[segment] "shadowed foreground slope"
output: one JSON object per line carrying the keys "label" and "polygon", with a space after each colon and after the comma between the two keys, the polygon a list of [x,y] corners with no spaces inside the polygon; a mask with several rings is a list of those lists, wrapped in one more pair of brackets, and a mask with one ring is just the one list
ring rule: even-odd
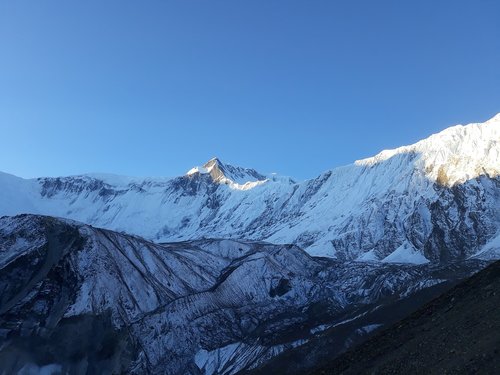
{"label": "shadowed foreground slope", "polygon": [[500,262],[496,262],[425,306],[399,323],[381,333],[354,350],[346,353],[323,368],[315,371],[314,374],[434,374],[496,374],[500,373]]}
{"label": "shadowed foreground slope", "polygon": [[391,324],[393,310],[381,317],[379,311],[389,311],[386,306],[433,288],[453,284],[486,265],[482,260],[471,260],[449,265],[414,265],[344,262],[312,257],[296,246],[229,240],[204,240],[156,245],[141,238],[97,228],[71,221],[44,216],[21,215],[0,218],[0,370],[2,374],[53,372],[88,375],[117,373],[191,375],[211,374],[230,375],[259,367],[278,355],[294,348],[299,349],[329,328],[343,328],[343,334],[335,334],[335,344],[343,350],[356,340],[365,338],[369,327]]}

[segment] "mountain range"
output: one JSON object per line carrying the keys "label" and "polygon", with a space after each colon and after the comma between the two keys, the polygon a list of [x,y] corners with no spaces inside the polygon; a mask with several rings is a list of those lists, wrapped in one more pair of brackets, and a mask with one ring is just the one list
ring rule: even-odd
{"label": "mountain range", "polygon": [[326,256],[341,260],[359,260],[393,262],[422,263],[462,259],[480,254],[484,257],[497,250],[488,248],[488,243],[497,236],[500,222],[499,176],[500,172],[500,114],[485,123],[454,126],[413,145],[381,152],[374,157],[357,161],[351,165],[330,170],[311,180],[297,182],[291,178],[262,174],[252,169],[231,166],[215,158],[201,166],[193,168],[186,175],[174,178],[137,178],[92,174],[68,177],[25,179],[5,174],[0,174],[0,215],[31,213],[67,218],[103,228],[139,235],[154,242],[180,241],[203,238],[231,238],[296,244],[312,255]]}
{"label": "mountain range", "polygon": [[454,126],[415,144],[388,151],[324,173],[314,179],[303,181],[225,164],[216,158],[176,178],[139,178],[92,174],[53,178],[24,179],[0,173],[0,249],[0,373],[120,373],[213,374],[266,373],[290,353],[308,353],[289,363],[286,373],[301,373],[314,368],[325,356],[331,359],[405,316],[500,256],[500,114],[485,123]]}

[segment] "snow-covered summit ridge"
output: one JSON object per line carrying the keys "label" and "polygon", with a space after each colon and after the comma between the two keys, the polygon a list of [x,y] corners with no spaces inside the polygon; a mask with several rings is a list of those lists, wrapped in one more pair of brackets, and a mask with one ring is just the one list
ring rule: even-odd
{"label": "snow-covered summit ridge", "polygon": [[500,175],[500,113],[486,122],[452,126],[412,145],[405,146],[390,150],[385,150],[373,157],[355,161],[356,166],[373,166],[398,155],[407,154],[416,154],[415,166],[424,171],[425,176],[431,180],[445,186],[452,186],[483,175],[494,177]]}
{"label": "snow-covered summit ridge", "polygon": [[223,163],[219,158],[215,157],[206,162],[202,167],[197,166],[188,171],[186,175],[189,176],[195,176],[201,174],[208,174],[215,183],[225,184],[234,189],[243,190],[247,190],[264,183],[268,180],[265,176],[259,173],[253,169],[238,167]]}

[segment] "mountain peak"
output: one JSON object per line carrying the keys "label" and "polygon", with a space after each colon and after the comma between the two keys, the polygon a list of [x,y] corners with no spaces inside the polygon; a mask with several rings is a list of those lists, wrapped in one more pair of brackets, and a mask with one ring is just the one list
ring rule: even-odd
{"label": "mountain peak", "polygon": [[203,163],[203,168],[207,170],[209,174],[210,173],[214,170],[223,174],[223,172],[226,168],[225,169],[225,165],[218,157],[214,157],[208,161],[204,164]]}
{"label": "mountain peak", "polygon": [[253,169],[234,166],[224,163],[217,157],[214,157],[200,167],[196,166],[187,172],[188,176],[199,174],[209,174],[214,182],[222,184],[227,184],[236,187],[247,184],[255,185],[255,183],[260,183],[266,180],[267,178]]}
{"label": "mountain peak", "polygon": [[220,179],[220,178],[225,176],[223,172],[226,168],[225,164],[217,157],[213,157],[201,166],[196,166],[191,169],[187,172],[187,175],[204,174],[208,174],[213,175],[214,180]]}
{"label": "mountain peak", "polygon": [[213,157],[204,164],[203,167],[208,168],[211,166],[218,164],[217,165],[225,164],[217,157]]}

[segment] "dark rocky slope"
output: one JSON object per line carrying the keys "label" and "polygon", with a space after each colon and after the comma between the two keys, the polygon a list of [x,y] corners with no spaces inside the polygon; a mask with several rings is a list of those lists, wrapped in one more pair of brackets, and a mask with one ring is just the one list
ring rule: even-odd
{"label": "dark rocky slope", "polygon": [[357,348],[346,353],[322,368],[316,369],[312,374],[479,374],[500,374],[500,262],[496,262],[426,305],[413,314],[369,340]]}

